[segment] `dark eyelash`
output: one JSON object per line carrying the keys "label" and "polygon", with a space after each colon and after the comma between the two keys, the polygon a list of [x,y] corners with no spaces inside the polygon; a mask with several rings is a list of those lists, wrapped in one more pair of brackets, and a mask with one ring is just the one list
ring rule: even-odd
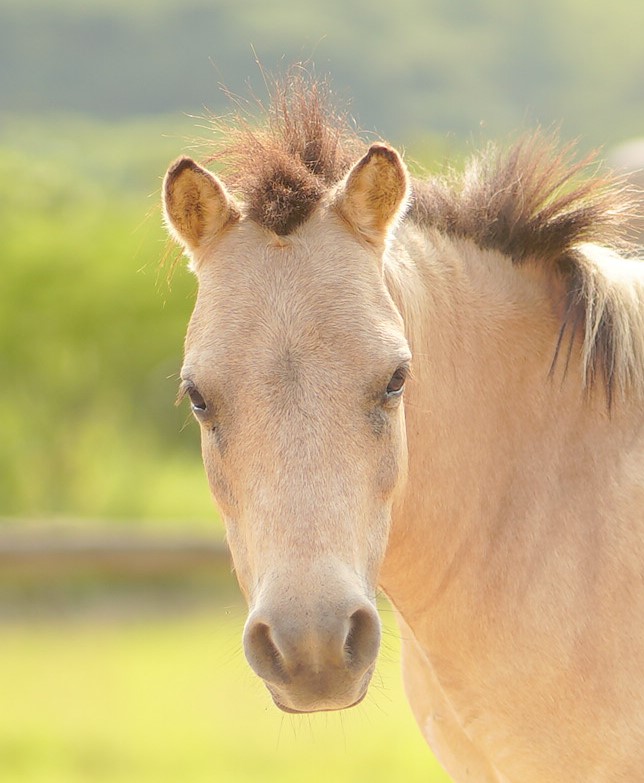
{"label": "dark eyelash", "polygon": [[175,405],[179,406],[183,400],[188,394],[193,385],[190,381],[182,380],[177,393],[175,400]]}

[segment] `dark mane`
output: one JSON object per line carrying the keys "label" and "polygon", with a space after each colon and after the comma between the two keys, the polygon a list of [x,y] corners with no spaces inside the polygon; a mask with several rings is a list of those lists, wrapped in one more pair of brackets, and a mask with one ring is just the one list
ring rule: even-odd
{"label": "dark mane", "polygon": [[414,196],[409,217],[421,226],[434,228],[450,236],[470,239],[483,249],[498,250],[518,263],[537,258],[542,262],[560,262],[573,254],[580,244],[589,242],[612,246],[622,239],[630,202],[624,190],[608,177],[579,177],[594,160],[594,154],[576,162],[572,156],[574,144],[559,149],[555,139],[539,132],[522,139],[505,152],[492,145],[471,159],[463,172],[453,172],[446,177],[414,182]]}
{"label": "dark mane", "polygon": [[333,108],[330,89],[325,82],[313,80],[304,69],[292,69],[285,79],[272,85],[270,105],[263,112],[265,121],[260,126],[243,114],[234,115],[232,122],[213,121],[217,136],[225,140],[225,145],[210,156],[210,160],[221,165],[227,185],[242,198],[250,218],[279,235],[288,235],[307,219],[326,190],[341,179],[351,166],[367,148],[352,128],[346,115],[337,113]]}
{"label": "dark mane", "polygon": [[633,209],[633,194],[618,181],[608,176],[582,176],[594,159],[593,154],[577,162],[573,157],[574,144],[559,150],[554,138],[536,133],[521,140],[505,152],[491,145],[469,161],[463,173],[452,173],[443,178],[414,182],[414,195],[409,219],[421,226],[453,237],[469,239],[483,249],[498,250],[518,265],[530,260],[547,265],[565,281],[566,298],[565,313],[553,362],[553,370],[567,333],[568,358],[576,335],[594,334],[591,342],[584,340],[585,381],[590,389],[601,377],[610,406],[617,386],[628,385],[630,372],[616,358],[622,354],[623,331],[617,325],[624,322],[624,302],[619,289],[610,286],[584,254],[582,245],[589,243],[615,250],[627,248],[626,228]]}

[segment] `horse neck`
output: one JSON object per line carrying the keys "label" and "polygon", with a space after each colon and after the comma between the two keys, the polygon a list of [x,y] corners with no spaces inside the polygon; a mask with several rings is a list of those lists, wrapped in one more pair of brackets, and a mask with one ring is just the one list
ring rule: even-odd
{"label": "horse neck", "polygon": [[588,419],[596,417],[605,400],[589,403],[582,388],[579,361],[572,355],[565,380],[560,367],[552,378],[550,371],[560,325],[545,272],[537,267],[517,269],[509,259],[481,250],[467,241],[451,241],[437,234],[427,235],[410,226],[402,228],[386,266],[390,290],[405,319],[413,354],[413,380],[406,393],[405,407],[409,460],[408,477],[405,491],[394,507],[391,536],[380,580],[383,587],[411,624],[413,610],[423,613],[423,602],[435,602],[458,572],[476,590],[477,572],[489,567],[491,551],[522,535],[516,526],[534,523],[535,499],[547,494],[557,482],[557,471],[569,468],[571,442],[585,453],[579,458],[593,460]]}

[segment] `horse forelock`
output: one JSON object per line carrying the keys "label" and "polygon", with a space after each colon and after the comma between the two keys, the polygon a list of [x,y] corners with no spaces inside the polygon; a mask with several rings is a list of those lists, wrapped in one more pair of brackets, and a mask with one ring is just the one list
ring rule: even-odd
{"label": "horse forelock", "polygon": [[227,184],[242,200],[248,217],[265,228],[281,236],[288,235],[308,218],[326,191],[341,179],[366,147],[352,127],[346,115],[335,111],[330,90],[325,82],[315,80],[303,69],[292,69],[284,80],[271,85],[270,105],[266,108],[261,107],[262,118],[250,117],[238,112],[231,121],[213,120],[216,136],[225,141],[210,154],[210,161],[220,165]]}

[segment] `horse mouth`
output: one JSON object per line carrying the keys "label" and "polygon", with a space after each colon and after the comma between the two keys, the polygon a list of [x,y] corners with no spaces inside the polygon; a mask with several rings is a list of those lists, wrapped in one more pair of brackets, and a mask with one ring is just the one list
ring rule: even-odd
{"label": "horse mouth", "polygon": [[353,708],[362,702],[366,696],[367,692],[365,688],[364,692],[355,701],[348,705],[340,707],[318,708],[314,708],[310,710],[301,710],[288,707],[281,703],[271,691],[271,695],[275,705],[282,711],[289,714],[295,714],[299,715],[310,714],[317,712],[328,712],[339,711]]}
{"label": "horse mouth", "polygon": [[351,703],[338,706],[315,706],[310,709],[300,709],[285,705],[280,699],[275,689],[268,683],[264,682],[275,704],[281,711],[290,714],[311,714],[317,712],[331,712],[349,709],[356,706],[362,702],[367,694],[370,681],[373,673],[374,664],[365,672],[360,684],[360,695]]}

